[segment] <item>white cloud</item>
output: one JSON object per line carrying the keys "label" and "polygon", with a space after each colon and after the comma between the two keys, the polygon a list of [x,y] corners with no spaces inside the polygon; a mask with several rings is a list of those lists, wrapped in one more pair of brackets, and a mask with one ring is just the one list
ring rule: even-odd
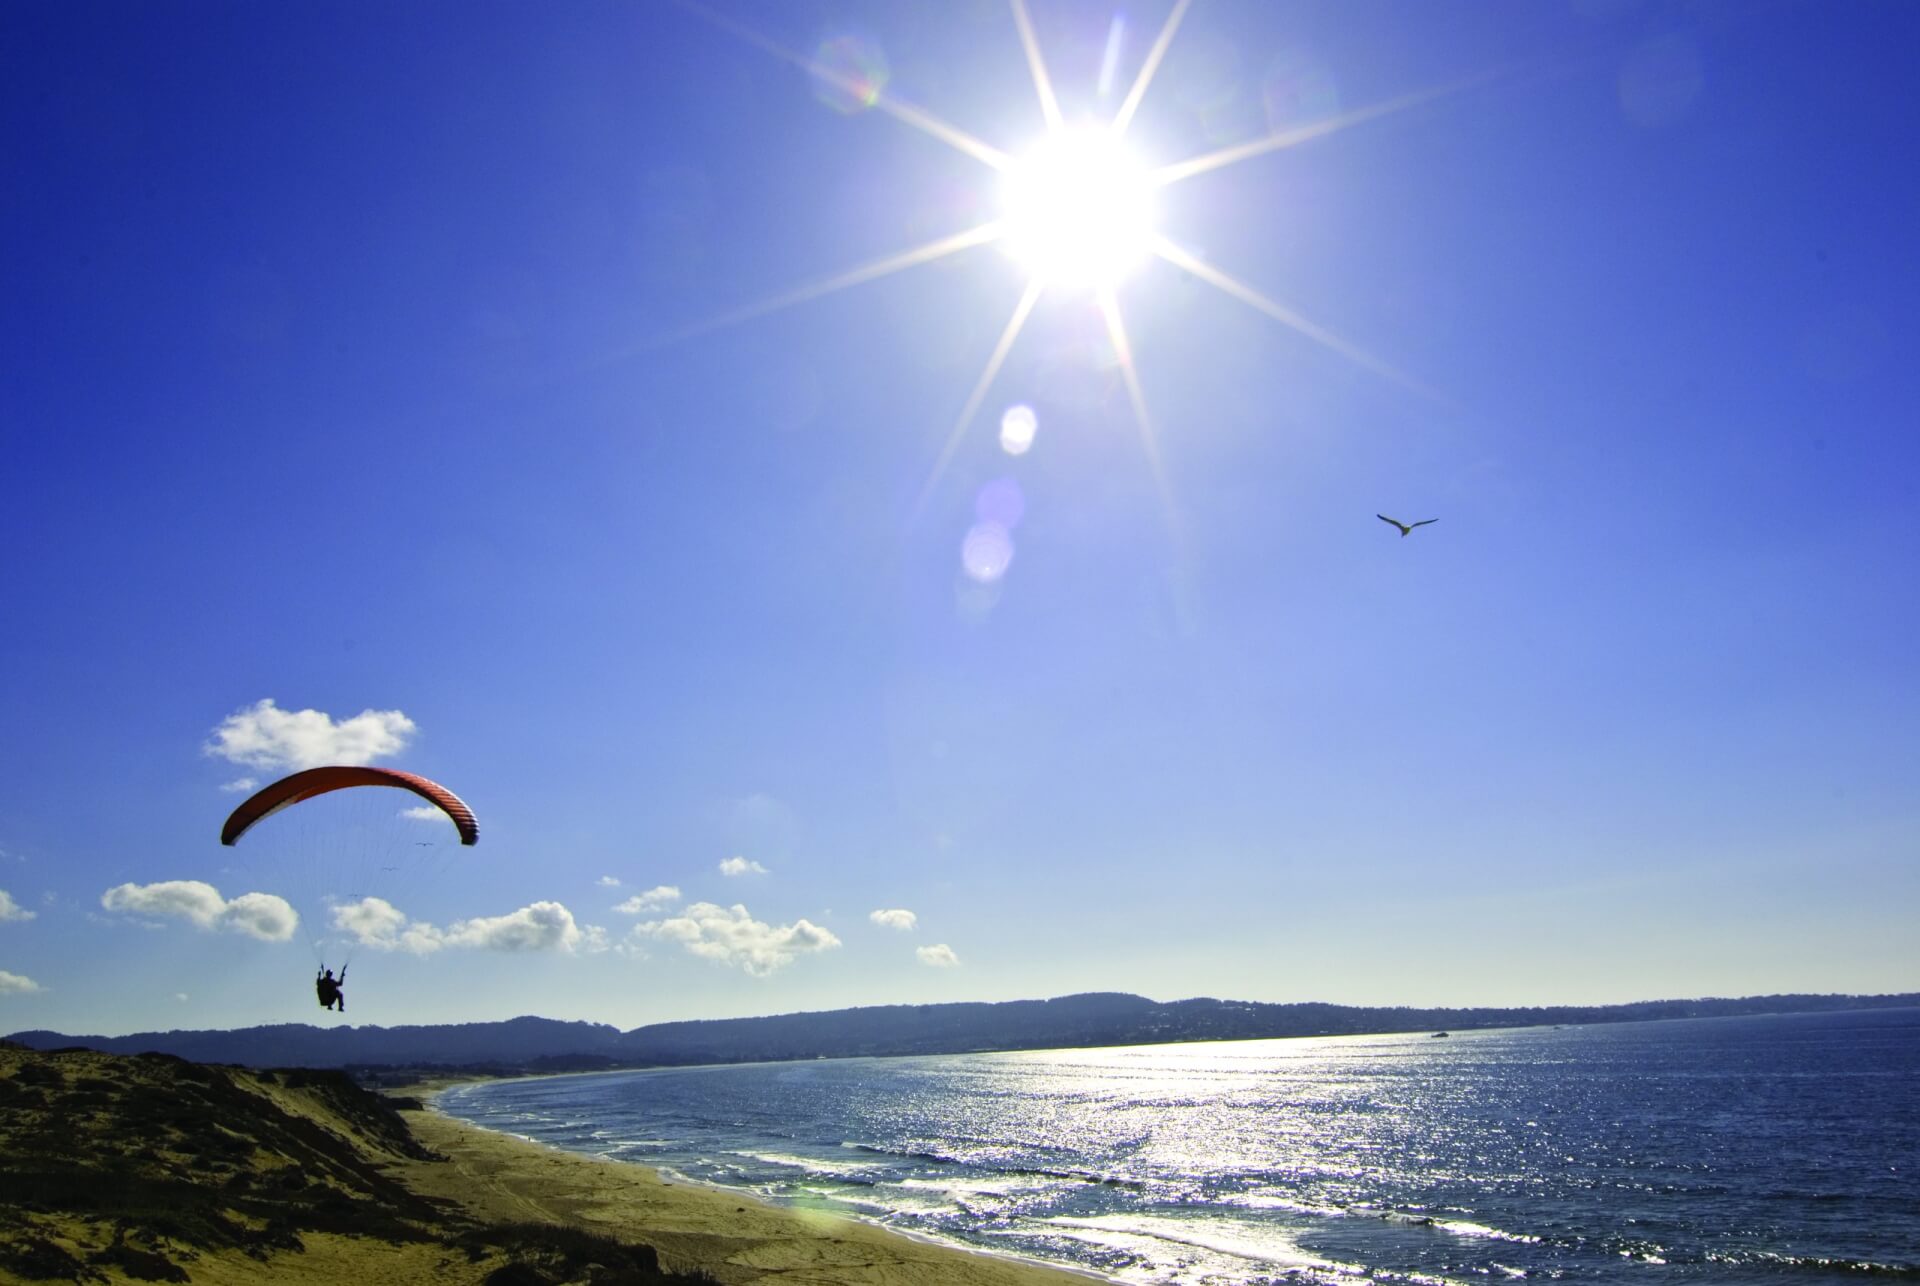
{"label": "white cloud", "polygon": [[212,928],[225,908],[226,901],[213,886],[201,881],[161,881],[144,886],[127,883],[109,889],[101,896],[101,905],[108,910],[156,916],[177,916],[186,918],[203,928]]}
{"label": "white cloud", "polygon": [[430,821],[442,821],[451,823],[450,819],[444,811],[434,805],[424,805],[401,809],[400,816],[413,820]]}
{"label": "white cloud", "polygon": [[723,875],[729,877],[739,877],[747,875],[763,875],[768,873],[766,868],[756,861],[736,856],[721,861],[717,867]]}
{"label": "white cloud", "polygon": [[581,937],[579,949],[591,954],[603,953],[609,949],[609,935],[604,927],[588,925],[581,927]]}
{"label": "white cloud", "polygon": [[189,993],[177,992],[172,996],[176,1002],[184,1003],[190,1000]]}
{"label": "white cloud", "polygon": [[736,965],[752,976],[765,977],[793,962],[799,955],[837,948],[841,943],[833,933],[802,918],[789,926],[773,926],[753,919],[744,904],[726,908],[702,901],[688,906],[678,917],[636,925],[632,933],[680,942],[689,953],[729,965]]}
{"label": "white cloud", "polygon": [[619,878],[609,875],[603,875],[597,879],[596,883],[602,887],[611,888],[620,887],[622,882]]}
{"label": "white cloud", "polygon": [[407,916],[381,897],[366,896],[356,902],[333,906],[331,919],[333,928],[350,933],[363,945],[391,946],[408,922]]}
{"label": "white cloud", "polygon": [[448,945],[502,951],[576,950],[584,936],[571,913],[564,905],[550,901],[540,901],[504,915],[456,922],[447,930]]}
{"label": "white cloud", "polygon": [[32,920],[38,914],[20,907],[6,890],[0,890],[0,922]]}
{"label": "white cloud", "polygon": [[30,978],[0,969],[0,994],[21,994],[42,991],[41,986]]}
{"label": "white cloud", "polygon": [[222,792],[237,793],[255,790],[259,783],[257,779],[251,776],[243,776],[222,784],[219,788]]}
{"label": "white cloud", "polygon": [[916,948],[916,955],[922,964],[938,968],[951,968],[958,967],[960,962],[955,952],[945,943]]}
{"label": "white cloud", "polygon": [[404,950],[423,955],[451,947],[512,952],[555,950],[604,950],[605,930],[591,927],[582,930],[566,906],[553,901],[539,901],[504,915],[457,921],[445,928],[412,919],[382,898],[368,897],[333,908],[333,927],[353,935],[360,944],[384,950]]}
{"label": "white cloud", "polygon": [[413,721],[399,710],[379,711],[368,709],[355,716],[337,721],[318,710],[284,711],[269,697],[228,716],[215,730],[203,749],[207,754],[248,767],[274,770],[310,768],[325,765],[359,765],[400,752],[417,729]]}
{"label": "white cloud", "polygon": [[904,909],[883,909],[872,911],[869,916],[870,921],[877,925],[903,931],[913,930],[917,923],[917,917],[914,912]]}
{"label": "white cloud", "polygon": [[144,886],[126,883],[110,888],[101,896],[101,905],[105,910],[154,917],[177,917],[187,919],[202,929],[238,932],[265,941],[286,941],[293,936],[299,917],[290,904],[277,895],[255,892],[245,893],[227,901],[212,885],[196,880],[158,882]]}
{"label": "white cloud", "polygon": [[292,937],[298,923],[298,915],[286,900],[276,895],[249,891],[229,900],[220,919],[221,927],[265,941],[285,941]]}
{"label": "white cloud", "polygon": [[662,885],[630,897],[613,908],[615,912],[626,914],[637,914],[660,909],[680,900],[682,893],[678,887]]}
{"label": "white cloud", "polygon": [[332,913],[332,928],[352,934],[359,944],[386,950],[399,949],[424,954],[439,950],[444,944],[444,936],[434,925],[409,921],[408,917],[384,899],[368,896],[353,903],[335,906]]}

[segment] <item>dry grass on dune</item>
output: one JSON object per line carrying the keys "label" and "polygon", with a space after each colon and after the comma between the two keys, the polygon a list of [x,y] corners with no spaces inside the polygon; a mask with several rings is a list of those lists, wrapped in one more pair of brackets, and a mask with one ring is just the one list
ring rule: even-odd
{"label": "dry grass on dune", "polygon": [[193,1064],[166,1055],[119,1056],[79,1050],[44,1053],[0,1047],[0,1281],[159,1282],[352,1281],[358,1286],[427,1282],[522,1286],[575,1282],[695,1285],[711,1278],[663,1272],[652,1248],[549,1223],[485,1223],[455,1201],[421,1195],[394,1175],[431,1159],[387,1100],[360,1089],[337,1072],[261,1071]]}

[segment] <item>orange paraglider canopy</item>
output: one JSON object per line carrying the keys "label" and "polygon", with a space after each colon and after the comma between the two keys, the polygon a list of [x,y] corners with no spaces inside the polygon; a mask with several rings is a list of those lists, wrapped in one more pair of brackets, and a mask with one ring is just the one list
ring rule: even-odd
{"label": "orange paraglider canopy", "polygon": [[253,825],[276,812],[307,799],[336,790],[360,786],[382,786],[400,788],[416,794],[442,810],[458,829],[462,845],[476,845],[478,836],[477,820],[466,804],[446,788],[426,778],[397,770],[362,766],[335,766],[314,768],[292,774],[258,791],[233,811],[222,828],[221,843],[232,846]]}

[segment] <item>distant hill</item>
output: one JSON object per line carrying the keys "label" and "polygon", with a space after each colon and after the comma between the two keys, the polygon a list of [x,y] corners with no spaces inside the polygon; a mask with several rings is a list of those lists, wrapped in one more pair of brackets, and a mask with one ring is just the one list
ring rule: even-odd
{"label": "distant hill", "polygon": [[622,1032],[608,1025],[522,1017],[503,1022],[401,1027],[280,1025],[221,1031],[173,1031],[106,1037],[25,1030],[9,1039],[42,1050],[76,1046],[116,1053],[162,1052],[200,1061],[254,1066],[472,1068],[494,1071],[556,1071],[880,1055],[904,1055],[1540,1025],[1576,1025],[1664,1019],[1920,1007],[1920,992],[1872,996],[1792,995],[1652,1001],[1606,1006],[1431,1008],[1346,1006],[1318,1003],[1270,1004],[1199,998],[1164,1003],[1124,993],[1089,993],[1046,1000],[871,1007],[749,1018],[662,1023]]}
{"label": "distant hill", "polygon": [[31,1048],[44,1050],[75,1046],[121,1054],[161,1052],[199,1062],[240,1064],[261,1067],[340,1067],[361,1064],[390,1064],[459,1066],[506,1063],[519,1066],[541,1059],[612,1053],[622,1033],[609,1025],[521,1017],[502,1022],[387,1027],[367,1026],[318,1027],[306,1024],[284,1024],[227,1030],[197,1030],[139,1033],[121,1037],[73,1036],[43,1031],[19,1032],[8,1038]]}

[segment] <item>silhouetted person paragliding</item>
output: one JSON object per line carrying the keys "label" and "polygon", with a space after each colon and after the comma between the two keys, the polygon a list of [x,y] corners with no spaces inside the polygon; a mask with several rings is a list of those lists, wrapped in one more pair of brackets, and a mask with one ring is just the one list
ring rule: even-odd
{"label": "silhouetted person paragliding", "polygon": [[344,1013],[344,1003],[343,986],[347,969],[343,965],[339,978],[335,978],[330,969],[324,969],[316,978],[316,991],[320,1006],[324,1009],[334,1009]]}

